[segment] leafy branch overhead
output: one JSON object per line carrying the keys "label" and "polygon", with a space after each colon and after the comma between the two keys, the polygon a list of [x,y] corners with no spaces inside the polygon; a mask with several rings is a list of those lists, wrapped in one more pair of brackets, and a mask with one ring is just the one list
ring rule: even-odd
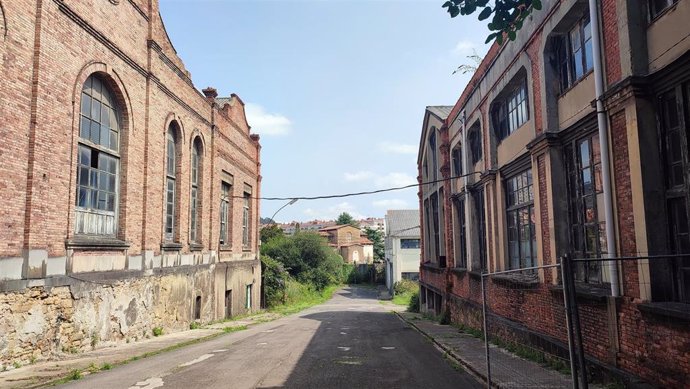
{"label": "leafy branch overhead", "polygon": [[542,0],[492,0],[493,6],[489,4],[490,0],[448,0],[442,5],[453,19],[459,15],[470,15],[479,11],[478,19],[481,21],[491,18],[491,22],[487,25],[491,32],[486,39],[486,44],[495,39],[500,46],[506,37],[512,41],[515,40],[517,32],[521,29],[525,20],[533,11],[542,9]]}

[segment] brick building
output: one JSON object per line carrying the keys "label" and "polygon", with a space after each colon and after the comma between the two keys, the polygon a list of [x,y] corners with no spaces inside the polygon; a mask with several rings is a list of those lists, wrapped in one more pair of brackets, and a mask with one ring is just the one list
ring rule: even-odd
{"label": "brick building", "polygon": [[237,95],[220,99],[212,87],[199,93],[165,32],[157,0],[0,0],[0,76],[2,80],[0,114],[0,318],[0,365],[51,357],[67,350],[79,350],[109,342],[132,341],[149,336],[155,326],[171,331],[187,328],[192,320],[206,322],[259,308],[262,270],[258,258],[258,222],[261,175],[259,136],[251,133],[245,117],[244,104]]}
{"label": "brick building", "polygon": [[[607,250],[606,222],[614,227],[615,256],[689,254],[690,166],[688,143],[690,136],[690,24],[690,0],[598,0],[602,50],[605,122],[608,126],[608,136],[613,218],[606,221],[602,183],[602,150],[598,135],[592,38],[588,1],[576,0],[549,0],[526,21],[516,40],[499,46],[494,43],[454,107],[426,107],[418,158],[422,236],[421,283],[422,309],[449,314],[454,322],[481,329],[481,273],[557,264],[563,254],[579,258],[603,257]],[[681,387],[690,383],[690,257],[653,261],[618,261],[616,267],[617,275],[598,261],[576,267],[577,292],[588,363],[625,378],[636,377],[662,387]],[[535,347],[557,349],[568,343],[561,320],[564,312],[553,310],[563,299],[558,271],[541,269],[532,280],[492,277],[489,282],[498,297],[489,301],[490,310],[499,317],[502,336],[531,340]],[[533,300],[514,299],[515,285],[532,291]],[[612,287],[621,295],[612,298]]]}

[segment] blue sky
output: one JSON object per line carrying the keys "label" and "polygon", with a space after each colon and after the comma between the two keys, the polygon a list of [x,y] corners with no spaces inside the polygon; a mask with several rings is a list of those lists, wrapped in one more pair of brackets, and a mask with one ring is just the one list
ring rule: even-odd
{"label": "blue sky", "polygon": [[[174,46],[190,72],[198,89],[213,85],[222,97],[236,92],[247,105],[247,116],[253,132],[261,134],[262,152],[262,196],[269,197],[316,196],[382,189],[415,183],[417,151],[425,105],[454,105],[470,75],[451,74],[459,64],[473,62],[466,58],[474,49],[482,56],[489,47],[483,44],[487,29],[473,16],[451,19],[441,7],[443,0],[392,1],[374,0],[289,1],[231,0],[160,0],[161,13]],[[300,201],[282,210],[275,218],[281,222],[333,218],[345,210],[356,217],[382,217],[388,209],[418,209],[417,190],[413,188],[374,195],[328,200]],[[261,216],[269,217],[286,202],[261,201]]]}

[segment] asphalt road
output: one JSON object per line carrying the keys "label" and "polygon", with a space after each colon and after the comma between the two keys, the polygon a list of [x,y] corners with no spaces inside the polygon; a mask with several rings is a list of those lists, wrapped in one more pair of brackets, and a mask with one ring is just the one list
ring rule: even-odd
{"label": "asphalt road", "polygon": [[329,302],[288,317],[254,326],[244,331],[228,334],[212,340],[134,362],[61,386],[65,388],[117,388],[140,389],[167,388],[191,389],[206,388],[458,388],[482,388],[473,377],[449,364],[438,350],[420,334],[389,312],[377,301],[375,291],[362,288],[345,288],[337,293]]}

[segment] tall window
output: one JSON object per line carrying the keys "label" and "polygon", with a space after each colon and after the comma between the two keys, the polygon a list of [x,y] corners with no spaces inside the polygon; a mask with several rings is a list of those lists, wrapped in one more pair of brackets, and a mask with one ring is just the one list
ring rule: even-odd
{"label": "tall window", "polygon": [[231,209],[232,193],[232,186],[224,180],[221,184],[221,192],[220,215],[220,245],[230,245],[231,241],[229,231]]}
{"label": "tall window", "polygon": [[462,151],[461,146],[458,146],[453,149],[452,154],[452,161],[453,171],[452,173],[454,177],[458,177],[462,176],[463,172],[462,171],[463,168],[462,163]]}
{"label": "tall window", "polygon": [[[660,101],[660,111],[661,135],[663,147],[666,187],[665,193],[668,218],[669,247],[671,252],[681,254],[690,253],[690,158],[689,151],[690,129],[685,118],[690,108],[690,104],[687,97],[690,92],[690,85],[677,87],[661,96]],[[690,257],[675,260],[674,269],[676,284],[673,288],[678,299],[682,301],[690,302]]]}
{"label": "tall window", "polygon": [[[601,257],[606,247],[605,222],[603,212],[603,193],[601,179],[601,169],[600,148],[598,135],[596,133],[572,142],[565,148],[567,168],[571,233],[571,249],[576,257]],[[592,283],[603,283],[600,262],[586,262],[576,265],[576,279],[583,282]]]}
{"label": "tall window", "polygon": [[487,265],[487,256],[486,233],[484,198],[484,188],[476,189],[472,194],[472,198],[475,209],[477,237],[477,243],[478,249],[477,253],[479,257],[479,269],[481,272],[488,270]]}
{"label": "tall window", "polygon": [[192,149],[191,166],[191,181],[190,204],[190,238],[191,242],[199,242],[199,235],[198,233],[200,221],[199,209],[200,197],[200,184],[202,172],[201,169],[201,157],[202,159],[201,146],[198,137],[194,142]]}
{"label": "tall window", "polygon": [[80,124],[77,165],[77,183],[75,233],[82,234],[116,235],[116,215],[118,203],[117,187],[119,175],[119,163],[120,115],[113,92],[98,75],[91,75],[84,84],[81,95]]}
{"label": "tall window", "polygon": [[533,197],[532,174],[531,169],[506,180],[506,187],[507,227],[509,268],[514,269],[531,267],[535,266],[536,252],[536,241],[534,217]]}
{"label": "tall window", "polygon": [[431,155],[432,162],[431,162],[433,178],[434,181],[437,180],[438,170],[437,162],[436,129],[432,126],[432,134],[430,135],[429,144]]}
{"label": "tall window", "polygon": [[651,18],[654,19],[665,10],[678,1],[679,0],[650,0],[649,2]]}
{"label": "tall window", "polygon": [[247,250],[250,249],[250,235],[251,231],[250,224],[250,206],[251,194],[245,191],[243,199],[243,241],[242,239],[243,245],[243,249]]}
{"label": "tall window", "polygon": [[246,286],[246,296],[245,301],[246,303],[245,308],[249,310],[250,309],[252,308],[252,289],[253,285],[251,284],[250,284]]}
{"label": "tall window", "polygon": [[497,138],[501,140],[505,138],[523,125],[529,120],[527,90],[526,81],[523,80],[517,87],[509,91],[506,97],[495,102],[492,109],[493,121]]}
{"label": "tall window", "polygon": [[465,197],[460,199],[456,200],[455,205],[457,219],[456,238],[457,255],[455,261],[455,266],[459,268],[466,268],[467,264],[467,255],[466,232],[465,205]]}
{"label": "tall window", "polygon": [[433,223],[432,229],[433,227],[433,256],[435,261],[439,262],[440,248],[440,238],[439,223],[440,219],[439,210],[439,201],[437,193],[433,193],[431,196],[432,217]]}
{"label": "tall window", "polygon": [[575,24],[575,26],[565,35],[559,38],[556,46],[558,57],[561,90],[565,91],[582,78],[593,68],[592,41],[590,21],[587,16]]}
{"label": "tall window", "polygon": [[468,141],[470,149],[471,159],[472,164],[475,164],[481,160],[482,156],[482,150],[481,137],[479,125],[473,125],[468,132]]}
{"label": "tall window", "polygon": [[177,175],[178,171],[177,162],[177,126],[173,121],[170,125],[166,134],[166,193],[165,197],[166,201],[165,228],[165,239],[168,241],[176,241],[176,233],[175,229],[176,219],[177,187]]}

